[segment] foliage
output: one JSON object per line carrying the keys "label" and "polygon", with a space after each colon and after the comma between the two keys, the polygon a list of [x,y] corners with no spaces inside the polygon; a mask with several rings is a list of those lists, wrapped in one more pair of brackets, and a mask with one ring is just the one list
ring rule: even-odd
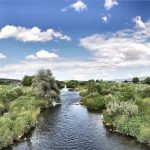
{"label": "foliage", "polygon": [[150,145],[150,129],[149,125],[142,125],[141,124],[139,133],[137,137],[139,141],[143,143],[148,143],[146,144]]}
{"label": "foliage", "polygon": [[144,80],[144,84],[145,83],[149,85],[150,85],[150,77],[148,77]]}
{"label": "foliage", "polygon": [[[37,99],[37,98],[28,94],[29,91],[29,94],[31,89],[30,87],[28,91],[27,88],[16,88],[9,86],[0,86],[1,99],[0,104],[0,111],[6,110],[7,107],[7,113],[4,113],[3,116],[0,117],[0,149],[14,143],[14,141],[19,139],[33,127],[34,127],[37,121],[38,116],[41,110],[49,107],[49,103],[48,100]],[[5,105],[6,101],[7,100],[7,106]]]}
{"label": "foliage", "polygon": [[122,86],[119,92],[116,93],[116,96],[118,100],[122,101],[135,100],[135,88],[132,86],[126,85],[126,84]]}
{"label": "foliage", "polygon": [[142,98],[145,98],[150,97],[150,87],[148,86],[149,87],[145,87],[138,90],[138,92]]}
{"label": "foliage", "polygon": [[[81,102],[89,108],[94,110],[95,108],[99,108],[100,110],[104,108],[106,108],[104,112],[103,110],[104,121],[106,125],[113,126],[118,132],[123,134],[132,136],[137,138],[137,140],[143,143],[146,143],[150,145],[150,86],[145,84],[134,84],[129,82],[125,83],[103,82],[104,81],[98,82],[90,81],[92,82],[87,82],[87,84],[77,88],[81,91],[81,95],[82,97]],[[103,101],[99,97],[103,98],[105,105],[102,105],[106,107],[100,107]],[[148,81],[147,84],[149,84]]]}
{"label": "foliage", "polygon": [[59,98],[59,90],[57,86],[56,82],[50,70],[39,70],[39,71],[35,77],[34,77],[32,81],[32,85],[33,91],[38,98],[48,99],[50,103],[51,102],[54,100],[57,101],[61,100]]}
{"label": "foliage", "polygon": [[78,86],[79,82],[76,80],[71,80],[67,82],[66,83],[67,87],[70,88],[74,89]]}
{"label": "foliage", "polygon": [[137,105],[133,104],[132,104],[129,102],[110,102],[107,106],[106,112],[107,110],[108,115],[115,116],[119,115],[117,114],[122,115],[124,115],[128,117],[132,117],[132,116],[137,114],[138,113],[138,109]]}
{"label": "foliage", "polygon": [[31,76],[25,75],[23,79],[22,78],[22,82],[23,86],[31,86],[32,82],[32,80],[34,77],[35,76]]}
{"label": "foliage", "polygon": [[59,89],[65,88],[63,87],[67,84],[63,81],[60,81],[56,80],[57,85]]}
{"label": "foliage", "polygon": [[0,108],[0,114],[1,114],[8,109],[8,107],[9,103],[17,98],[22,95],[23,95],[23,92],[21,88],[12,87],[8,88],[6,87],[8,86],[1,86],[0,89],[0,105],[1,103]]}
{"label": "foliage", "polygon": [[[33,91],[31,87],[19,87],[3,85],[0,86],[0,149],[14,143],[14,141],[19,139],[32,128],[35,127],[39,115],[41,110],[42,110],[49,107],[49,99],[58,99],[59,90],[58,90],[56,82],[54,78],[49,70],[42,70],[34,77],[33,84]],[[31,78],[34,76],[25,76],[23,80],[24,85],[29,86],[31,83]],[[33,93],[34,90],[35,93]]]}
{"label": "foliage", "polygon": [[105,108],[105,100],[103,96],[100,96],[96,94],[92,94],[90,95],[89,95],[83,99],[82,98],[82,102],[86,105],[89,110],[95,110],[93,109],[97,110],[100,110],[104,108]]}
{"label": "foliage", "polygon": [[132,80],[133,83],[138,83],[139,82],[139,78],[138,77],[134,77]]}

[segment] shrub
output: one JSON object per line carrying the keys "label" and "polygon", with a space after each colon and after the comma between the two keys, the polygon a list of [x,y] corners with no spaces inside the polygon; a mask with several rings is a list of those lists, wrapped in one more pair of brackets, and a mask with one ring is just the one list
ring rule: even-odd
{"label": "shrub", "polygon": [[5,106],[4,105],[0,103],[0,116],[5,110]]}
{"label": "shrub", "polygon": [[22,109],[26,110],[30,109],[32,110],[34,108],[39,108],[43,109],[44,108],[48,108],[49,104],[48,106],[48,101],[44,100],[44,102],[42,99],[38,99],[32,96],[22,96],[20,97],[14,101],[10,103],[9,107],[9,111],[11,112],[16,111],[21,111]]}
{"label": "shrub", "polygon": [[23,87],[24,86],[31,86],[32,82],[32,78],[33,80],[34,76],[28,76],[26,74],[22,80]]}
{"label": "shrub", "polygon": [[138,77],[134,77],[132,80],[133,83],[138,83],[139,82],[139,78]]}
{"label": "shrub", "polygon": [[116,101],[116,98],[110,94],[108,95],[106,95],[105,98],[105,105],[107,106],[109,103],[110,102]]}
{"label": "shrub", "polygon": [[140,127],[140,131],[138,136],[137,137],[140,142],[149,144],[150,146],[150,129],[149,125],[141,125]]}
{"label": "shrub", "polygon": [[135,88],[131,86],[127,86],[129,85],[123,87],[119,90],[121,91],[116,94],[118,100],[123,101],[135,100]]}
{"label": "shrub", "polygon": [[[50,100],[51,102],[51,100],[54,101],[52,100],[58,101],[60,100],[58,94],[59,96],[59,90],[57,86],[56,82],[50,70],[40,70],[34,78],[33,77],[32,83],[33,91],[37,97]],[[55,91],[55,95],[54,93]]]}
{"label": "shrub", "polygon": [[17,139],[16,140],[20,139],[20,136],[21,138],[24,134],[25,133],[27,124],[24,118],[25,117],[20,116],[16,118],[13,123],[13,131],[12,129],[13,133],[13,139]]}
{"label": "shrub", "polygon": [[144,81],[144,83],[149,84],[150,84],[150,77],[147,77]]}
{"label": "shrub", "polygon": [[115,123],[114,123],[118,130],[122,133],[127,135],[134,136],[136,137],[139,133],[141,121],[140,118],[134,116],[130,118],[127,117],[123,115],[119,116],[121,117],[116,117],[115,119]]}
{"label": "shrub", "polygon": [[139,90],[138,91],[140,95],[142,98],[146,98],[150,97],[150,87],[148,86],[149,87],[145,87]]}
{"label": "shrub", "polygon": [[119,102],[121,103],[117,102],[119,103],[115,102],[110,102],[107,106],[106,112],[107,111],[109,115],[115,116],[120,115],[125,115],[129,117],[133,117],[132,116],[137,114],[138,112],[138,106],[134,104],[132,104],[128,102]]}
{"label": "shrub", "polygon": [[0,120],[0,148],[7,146],[8,144],[12,144],[13,142],[13,134],[11,130],[12,128],[13,123],[11,119],[6,117],[1,117]]}
{"label": "shrub", "polygon": [[146,124],[150,124],[150,98],[145,98],[147,99],[140,99],[136,100],[136,104],[138,105],[139,110],[139,114],[143,122],[148,123]]}
{"label": "shrub", "polygon": [[105,101],[104,97],[100,96],[92,96],[94,97],[90,97],[86,99],[85,98],[85,103],[88,109],[91,110],[97,109],[100,110],[105,108]]}
{"label": "shrub", "polygon": [[5,103],[7,103],[13,100],[14,100],[23,94],[23,92],[21,88],[15,88],[11,89],[10,90],[8,89],[3,89],[5,90],[1,91],[0,96],[0,100]]}

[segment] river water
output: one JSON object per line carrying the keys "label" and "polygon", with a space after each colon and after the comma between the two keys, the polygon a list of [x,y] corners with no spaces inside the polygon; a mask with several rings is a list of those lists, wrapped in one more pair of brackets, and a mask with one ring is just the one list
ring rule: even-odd
{"label": "river water", "polygon": [[80,100],[80,95],[76,92],[65,92],[61,94],[62,105],[58,106],[53,109],[50,109],[43,112],[39,119],[37,126],[30,136],[23,142],[17,144],[12,147],[13,150],[145,150],[148,149],[131,138],[126,137],[110,132],[103,126],[102,119],[103,118],[101,114],[88,112],[85,106],[77,105],[73,104]]}

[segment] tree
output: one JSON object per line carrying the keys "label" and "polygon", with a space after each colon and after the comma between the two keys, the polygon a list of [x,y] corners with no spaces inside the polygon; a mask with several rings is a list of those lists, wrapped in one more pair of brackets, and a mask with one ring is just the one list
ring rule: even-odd
{"label": "tree", "polygon": [[65,88],[64,87],[66,83],[64,81],[60,81],[56,80],[57,85],[59,89]]}
{"label": "tree", "polygon": [[138,77],[134,77],[132,80],[133,83],[138,83],[139,82],[139,78]]}
{"label": "tree", "polygon": [[148,77],[143,81],[147,84],[150,84],[150,77]]}
{"label": "tree", "polygon": [[23,87],[24,86],[31,86],[32,82],[32,78],[33,80],[34,76],[28,76],[26,74],[22,80]]}
{"label": "tree", "polygon": [[128,80],[125,80],[124,83],[128,83]]}
{"label": "tree", "polygon": [[50,70],[48,69],[46,70],[42,69],[38,71],[37,75],[33,78],[32,83],[32,84],[33,91],[37,97],[41,98],[48,99],[51,104],[54,100],[55,101],[59,102],[60,98],[59,97],[59,90],[57,86],[56,82]]}
{"label": "tree", "polygon": [[72,89],[76,88],[79,84],[80,83],[76,80],[71,80],[66,83],[66,84],[68,88],[72,88]]}

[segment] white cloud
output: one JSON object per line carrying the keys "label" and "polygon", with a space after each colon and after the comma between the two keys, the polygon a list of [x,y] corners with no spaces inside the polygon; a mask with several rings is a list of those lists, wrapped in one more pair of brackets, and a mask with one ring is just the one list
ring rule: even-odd
{"label": "white cloud", "polygon": [[118,3],[117,0],[105,0],[104,7],[107,9],[105,10],[110,10],[112,7],[116,5],[117,7]]}
{"label": "white cloud", "polygon": [[70,5],[70,7],[74,9],[75,11],[79,12],[87,9],[87,5],[85,3],[80,0],[78,0],[78,1]]}
{"label": "white cloud", "polygon": [[27,42],[45,42],[50,41],[54,39],[66,40],[67,41],[71,40],[72,39],[68,36],[56,31],[53,29],[48,29],[45,31],[40,31],[42,30],[37,27],[29,28],[27,28],[19,26],[17,27],[12,25],[8,25],[4,27],[0,30],[0,39],[14,38],[20,41]]}
{"label": "white cloud", "polygon": [[[137,73],[133,72],[128,74],[128,78],[138,77],[141,78],[142,80],[146,78],[144,77],[149,77],[150,75],[150,71],[143,71],[145,72],[139,71],[141,72],[135,72]],[[142,78],[142,77],[143,77],[144,78]]]}
{"label": "white cloud", "polygon": [[1,53],[0,54],[0,61],[2,59],[6,59],[7,57],[5,54]]}
{"label": "white cloud", "polygon": [[136,16],[133,20],[133,21],[136,25],[138,28],[145,28],[145,25],[141,18],[141,16]]}
{"label": "white cloud", "polygon": [[59,56],[57,54],[48,52],[49,51],[43,49],[37,52],[35,53],[37,54],[32,54],[25,57],[27,60],[33,60],[46,59],[50,60],[57,59]]}
{"label": "white cloud", "polygon": [[[88,50],[91,54],[91,58],[87,59],[71,59],[59,57],[58,58],[50,59],[52,57],[47,57],[47,54],[43,54],[37,53],[28,56],[29,58],[24,60],[19,63],[10,64],[4,65],[0,67],[0,77],[19,78],[21,79],[25,74],[31,74],[35,73],[38,69],[43,68],[50,68],[56,77],[58,79],[62,80],[75,79],[86,80],[94,78],[95,79],[106,79],[108,80],[116,78],[122,78],[122,76],[116,76],[118,72],[116,71],[120,71],[119,74],[124,74],[125,78],[128,76],[130,67],[130,73],[135,76],[140,75],[140,73],[136,75],[132,73],[143,72],[141,75],[147,74],[141,68],[147,68],[145,69],[148,75],[148,69],[150,66],[150,20],[144,23],[146,28],[137,28],[121,30],[116,32],[104,34],[96,34],[88,36],[84,38],[80,39],[80,45]],[[140,71],[135,69],[135,68],[140,68]],[[122,70],[126,70],[126,72],[121,72]]]}
{"label": "white cloud", "polygon": [[145,28],[139,29],[127,30],[123,30],[113,33],[109,33],[104,35],[102,34],[96,34],[80,39],[80,45],[89,50],[93,53],[97,62],[101,67],[108,68],[132,67],[137,66],[150,66],[150,21],[143,23],[145,24]]}
{"label": "white cloud", "polygon": [[70,8],[74,9],[76,12],[80,12],[86,10],[87,10],[87,5],[83,2],[80,0],[79,0],[74,3],[70,5],[69,6],[62,9],[60,10],[64,12],[65,12]]}
{"label": "white cloud", "polygon": [[98,63],[99,62],[100,66],[102,66],[102,63],[105,68],[112,68],[125,67],[141,65],[150,65],[150,52],[149,48],[150,46],[150,42],[146,43],[135,41],[134,38],[119,37],[118,35],[109,37],[102,35],[100,35],[96,34],[82,39],[80,41],[81,46],[91,51],[92,51],[95,56],[95,60],[96,58]]}
{"label": "white cloud", "polygon": [[103,22],[107,23],[108,21],[108,17],[106,16],[102,16],[101,18]]}
{"label": "white cloud", "polygon": [[98,63],[97,63],[93,60],[86,60],[68,59],[63,58],[61,59],[53,59],[55,60],[43,59],[30,60],[21,61],[20,63],[14,64],[8,64],[0,68],[0,77],[18,78],[21,79],[26,74],[31,75],[35,73],[36,73],[37,70],[41,68],[50,68],[54,74],[55,77],[60,80],[77,79],[82,80],[87,80],[91,78],[97,79],[99,78],[100,79],[105,77],[105,79],[110,78],[105,72],[106,72],[105,69],[101,68]]}

